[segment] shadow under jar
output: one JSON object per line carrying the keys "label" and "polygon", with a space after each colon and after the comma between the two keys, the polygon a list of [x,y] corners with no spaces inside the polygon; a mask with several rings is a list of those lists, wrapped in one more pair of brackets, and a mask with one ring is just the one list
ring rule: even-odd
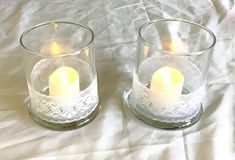
{"label": "shadow under jar", "polygon": [[94,36],[92,30],[89,28],[80,24],[65,22],[47,22],[33,27],[23,33],[20,39],[20,42],[26,53],[24,57],[25,61],[25,70],[30,98],[30,102],[28,106],[29,113],[32,119],[38,124],[51,129],[60,130],[67,130],[80,127],[86,124],[95,118],[100,108],[98,104],[99,101],[97,89],[97,81],[94,57],[92,53],[92,44]]}
{"label": "shadow under jar", "polygon": [[213,33],[207,28],[195,23],[183,20],[171,19],[161,19],[143,24],[139,30],[136,66],[134,72],[132,89],[125,94],[126,100],[129,107],[135,116],[147,124],[154,127],[166,129],[178,129],[188,127],[196,123],[200,118],[203,111],[202,102],[206,80],[211,54],[210,50],[214,46],[216,39]]}

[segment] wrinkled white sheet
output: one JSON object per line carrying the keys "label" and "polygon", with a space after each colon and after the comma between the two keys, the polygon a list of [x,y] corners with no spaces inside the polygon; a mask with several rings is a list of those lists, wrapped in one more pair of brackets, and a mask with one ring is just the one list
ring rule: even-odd
{"label": "wrinkled white sheet", "polygon": [[[169,1],[161,0],[62,0],[49,1],[45,0],[0,0],[0,156],[0,160],[17,159],[53,159],[118,160],[124,159],[129,160],[235,160],[235,42],[235,9],[233,0],[173,0]],[[202,119],[195,125],[188,129],[177,131],[167,131],[149,127],[134,118],[122,104],[122,92],[131,85],[136,47],[137,29],[144,22],[162,17],[169,18],[182,18],[203,24],[213,30],[217,37],[217,43],[213,51],[207,86],[207,97],[203,100],[204,112]],[[26,104],[28,93],[24,74],[22,56],[23,52],[19,45],[19,36],[26,28],[48,20],[58,20],[82,23],[89,26],[94,30],[95,36],[94,53],[95,51],[99,86],[99,91],[102,108],[99,115],[93,122],[82,128],[65,132],[52,131],[36,125],[28,116]]]}

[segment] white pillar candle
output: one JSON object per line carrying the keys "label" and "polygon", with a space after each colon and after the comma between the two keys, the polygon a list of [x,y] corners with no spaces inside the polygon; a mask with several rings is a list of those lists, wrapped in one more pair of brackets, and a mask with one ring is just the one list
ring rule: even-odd
{"label": "white pillar candle", "polygon": [[66,66],[62,66],[54,71],[49,77],[49,95],[52,96],[70,96],[76,94],[77,94],[80,92],[79,75],[77,71],[71,67]]}
{"label": "white pillar candle", "polygon": [[150,89],[154,95],[154,97],[159,105],[165,106],[170,105],[177,103],[178,99],[180,98],[183,87],[184,81],[184,77],[180,71],[172,67],[171,67],[165,66],[167,67],[163,67],[154,72],[154,73],[151,80]]}

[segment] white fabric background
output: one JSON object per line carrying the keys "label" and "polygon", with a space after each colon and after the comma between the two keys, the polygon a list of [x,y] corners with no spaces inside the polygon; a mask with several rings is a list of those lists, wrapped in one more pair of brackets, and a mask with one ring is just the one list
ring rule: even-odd
{"label": "white fabric background", "polygon": [[[173,0],[169,1],[161,0],[58,0],[51,1],[45,0],[0,0],[0,156],[0,160],[17,159],[33,159],[40,160],[44,159],[111,160],[235,160],[235,45],[235,15],[234,0]],[[122,102],[122,93],[131,84],[136,48],[137,29],[144,22],[162,17],[169,18],[182,18],[203,24],[215,32],[217,39],[217,43],[214,49],[207,84],[207,97],[203,100],[204,112],[202,119],[193,127],[178,131],[167,131],[149,127],[134,118],[126,109]],[[19,36],[26,28],[48,20],[61,20],[82,23],[91,27],[95,34],[94,53],[95,51],[99,86],[99,91],[102,108],[99,115],[93,122],[82,128],[65,132],[52,131],[36,125],[30,118],[27,112],[26,101],[28,94],[23,67],[22,54],[24,53],[19,46]]]}

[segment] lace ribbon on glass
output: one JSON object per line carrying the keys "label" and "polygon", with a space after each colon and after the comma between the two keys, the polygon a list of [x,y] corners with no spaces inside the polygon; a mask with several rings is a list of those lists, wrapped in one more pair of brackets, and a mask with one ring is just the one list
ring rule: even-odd
{"label": "lace ribbon on glass", "polygon": [[97,107],[98,103],[97,83],[96,80],[93,80],[89,87],[82,91],[78,94],[71,97],[56,97],[48,96],[44,94],[42,94],[34,90],[33,88],[29,87],[29,89],[31,100],[31,111],[39,117],[47,121],[57,123],[67,123],[83,119],[90,115],[95,109]]}
{"label": "lace ribbon on glass", "polygon": [[133,90],[130,96],[130,102],[134,109],[148,117],[155,120],[167,122],[183,122],[189,120],[193,117],[199,112],[203,95],[203,89],[204,87],[199,88],[198,90],[192,93],[183,95],[182,94],[177,104],[166,106],[159,106],[155,99],[153,94],[150,89],[145,86],[139,82],[138,81],[136,77],[134,76],[133,86]]}

